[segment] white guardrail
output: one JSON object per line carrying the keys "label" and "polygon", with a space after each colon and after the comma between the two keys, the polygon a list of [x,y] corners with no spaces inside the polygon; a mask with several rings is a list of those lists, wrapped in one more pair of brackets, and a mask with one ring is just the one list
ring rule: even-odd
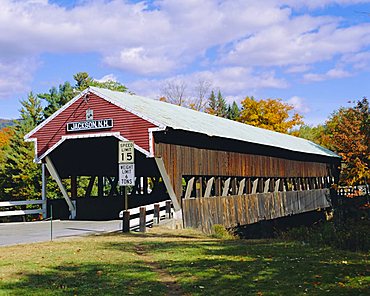
{"label": "white guardrail", "polygon": [[[130,230],[135,230],[139,228],[140,226],[140,208],[145,208],[146,213],[145,217],[146,223],[147,226],[160,221],[154,221],[154,210],[155,204],[159,204],[160,211],[159,212],[159,220],[167,219],[170,218],[166,216],[166,202],[169,202],[167,201],[163,201],[157,203],[151,204],[144,206],[140,206],[135,208],[127,209],[130,213]],[[119,218],[123,220],[123,212],[122,210],[119,214]],[[173,214],[173,209],[171,206],[171,217]]]}
{"label": "white guardrail", "polygon": [[[8,201],[0,202],[0,209],[6,207],[6,208],[18,206],[37,205],[41,205],[41,206],[45,204],[45,201],[41,200],[26,200],[24,201]],[[12,216],[16,216],[32,214],[43,214],[43,209],[41,208],[39,209],[35,209],[15,210],[8,210],[2,211],[0,210],[0,217]]]}

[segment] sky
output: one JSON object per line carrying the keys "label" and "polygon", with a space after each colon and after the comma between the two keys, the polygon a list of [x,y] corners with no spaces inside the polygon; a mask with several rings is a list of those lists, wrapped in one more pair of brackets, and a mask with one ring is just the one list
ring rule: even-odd
{"label": "sky", "polygon": [[350,106],[349,102],[370,95],[370,1],[352,0],[266,0],[262,1],[252,0],[157,0],[152,1],[106,0],[0,0],[0,118],[18,118],[21,100],[26,98],[29,92],[42,93],[66,81],[73,83],[73,75],[84,70],[97,80],[111,79],[126,85],[133,93],[158,99],[163,93],[163,87],[168,83],[185,83],[187,96],[194,96],[198,81],[208,81],[216,91],[220,90],[228,102],[240,101],[247,96],[253,96],[258,99],[279,98],[293,105],[307,124],[315,125],[322,123],[341,106]]}

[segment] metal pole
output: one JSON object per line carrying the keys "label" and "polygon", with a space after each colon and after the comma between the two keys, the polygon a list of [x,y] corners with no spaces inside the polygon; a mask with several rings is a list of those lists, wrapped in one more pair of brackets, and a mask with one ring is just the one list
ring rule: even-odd
{"label": "metal pole", "polygon": [[52,203],[50,206],[50,241],[54,240],[53,239],[53,229],[52,225],[53,221],[52,222],[53,218],[53,214]]}
{"label": "metal pole", "polygon": [[128,197],[127,190],[127,186],[124,186],[124,204],[125,202],[124,207],[124,208],[127,212],[128,208]]}
{"label": "metal pole", "polygon": [[42,211],[43,219],[46,219],[46,209],[47,205],[46,188],[46,167],[45,163],[42,163],[42,200],[43,202],[42,207]]}

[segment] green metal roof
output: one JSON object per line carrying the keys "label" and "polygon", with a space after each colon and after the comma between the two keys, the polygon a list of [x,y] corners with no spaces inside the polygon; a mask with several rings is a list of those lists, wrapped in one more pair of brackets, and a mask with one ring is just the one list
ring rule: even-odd
{"label": "green metal roof", "polygon": [[323,147],[308,140],[264,129],[197,111],[152,99],[135,95],[94,87],[90,87],[90,90],[100,96],[125,109],[153,122],[161,126],[181,130],[199,133],[207,135],[237,140],[257,144],[281,148],[297,152],[319,155],[329,157],[333,157],[340,158],[337,154]]}

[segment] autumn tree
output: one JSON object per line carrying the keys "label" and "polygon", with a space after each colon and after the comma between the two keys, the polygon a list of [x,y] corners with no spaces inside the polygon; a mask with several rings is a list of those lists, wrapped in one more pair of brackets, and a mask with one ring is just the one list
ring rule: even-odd
{"label": "autumn tree", "polygon": [[365,184],[370,182],[370,117],[369,104],[368,99],[364,98],[357,102],[355,106],[346,108],[341,108],[333,113],[326,123],[324,140],[327,144],[328,148],[339,154],[342,158],[342,166],[340,182],[343,184],[348,185]]}
{"label": "autumn tree", "polygon": [[276,131],[276,132],[287,133],[291,129],[296,126],[303,124],[302,116],[295,112],[291,115],[294,110],[293,106],[289,104],[284,102],[280,99],[275,99],[257,100],[253,97],[246,97],[241,103],[242,107],[238,121],[258,127]]}

